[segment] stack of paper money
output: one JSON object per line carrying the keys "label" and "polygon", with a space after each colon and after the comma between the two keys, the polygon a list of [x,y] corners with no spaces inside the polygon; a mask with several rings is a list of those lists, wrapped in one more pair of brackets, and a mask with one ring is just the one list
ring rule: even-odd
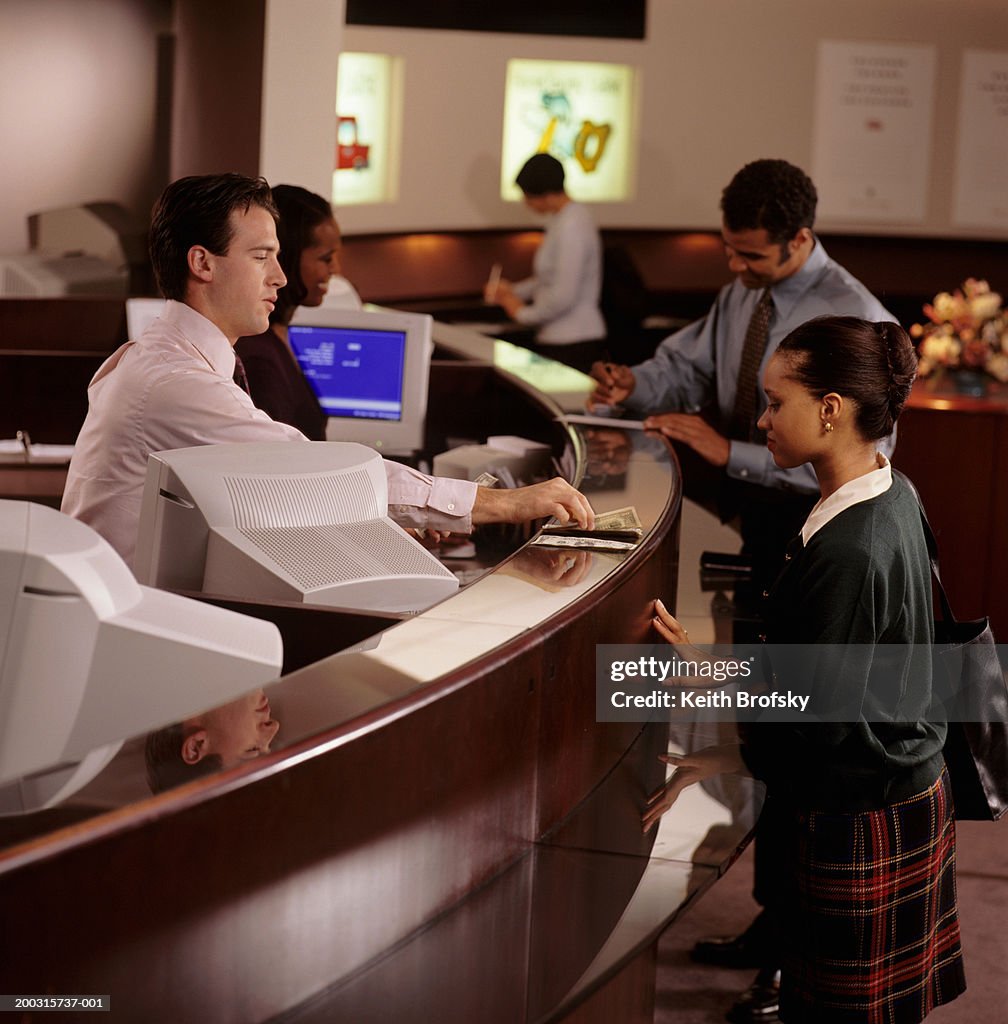
{"label": "stack of paper money", "polygon": [[547,525],[530,543],[540,546],[584,548],[619,551],[632,550],[643,536],[643,527],[634,507],[630,506],[595,515],[595,527],[590,530],[554,522]]}
{"label": "stack of paper money", "polygon": [[595,532],[610,530],[630,531],[635,532],[638,537],[643,536],[643,527],[634,507],[629,506],[608,512],[596,514],[594,528]]}

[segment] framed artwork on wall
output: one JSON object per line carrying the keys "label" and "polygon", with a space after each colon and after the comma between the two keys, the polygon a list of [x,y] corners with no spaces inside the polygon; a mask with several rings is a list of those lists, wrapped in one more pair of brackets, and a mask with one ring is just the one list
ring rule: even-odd
{"label": "framed artwork on wall", "polygon": [[387,202],[395,199],[398,191],[398,146],[401,133],[402,61],[386,54],[345,52],[340,55],[335,113],[337,125],[332,192],[332,199],[337,208],[357,204]]}
{"label": "framed artwork on wall", "polygon": [[505,200],[520,201],[521,193],[513,181],[526,159],[538,152],[548,152],[564,163],[567,190],[577,201],[618,201],[632,198],[636,144],[636,85],[633,67],[606,63],[513,59],[508,61],[506,78],[501,173],[501,195]]}

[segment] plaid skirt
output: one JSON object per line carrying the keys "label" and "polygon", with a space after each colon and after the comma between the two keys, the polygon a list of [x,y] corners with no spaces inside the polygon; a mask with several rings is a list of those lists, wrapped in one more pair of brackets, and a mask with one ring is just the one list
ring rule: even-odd
{"label": "plaid skirt", "polygon": [[790,821],[795,829],[790,847],[797,857],[785,906],[779,1018],[785,1022],[814,1022],[818,1024],[918,1024],[934,1006],[951,1001],[966,989],[956,899],[954,818],[947,771],[943,772],[931,787],[911,798],[879,810],[849,814],[812,812],[795,814]]}

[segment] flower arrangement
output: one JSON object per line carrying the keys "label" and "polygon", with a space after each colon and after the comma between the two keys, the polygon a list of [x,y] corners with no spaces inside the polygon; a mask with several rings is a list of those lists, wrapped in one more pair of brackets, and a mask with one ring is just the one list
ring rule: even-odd
{"label": "flower arrangement", "polygon": [[918,376],[925,377],[941,370],[985,372],[1001,382],[1008,382],[1008,317],[1002,305],[1002,297],[990,289],[987,281],[970,278],[953,293],[942,292],[936,295],[933,302],[922,306],[929,323],[912,325],[909,334],[917,341],[919,356]]}

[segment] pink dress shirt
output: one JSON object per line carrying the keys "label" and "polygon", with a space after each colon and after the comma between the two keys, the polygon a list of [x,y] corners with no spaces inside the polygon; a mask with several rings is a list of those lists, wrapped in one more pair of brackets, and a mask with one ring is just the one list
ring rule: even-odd
{"label": "pink dress shirt", "polygon": [[[186,304],[169,301],[160,317],[135,341],[126,343],[106,360],[88,386],[89,411],[77,440],[62,503],[62,511],[91,525],[132,566],[149,453],[204,444],[289,440],[307,441],[296,428],[277,422],[254,406],[249,396],[233,382],[235,360],[231,344],[215,325]],[[471,513],[477,486],[469,481],[430,477],[402,465],[385,460],[390,516],[403,526],[466,533],[472,529]]]}

